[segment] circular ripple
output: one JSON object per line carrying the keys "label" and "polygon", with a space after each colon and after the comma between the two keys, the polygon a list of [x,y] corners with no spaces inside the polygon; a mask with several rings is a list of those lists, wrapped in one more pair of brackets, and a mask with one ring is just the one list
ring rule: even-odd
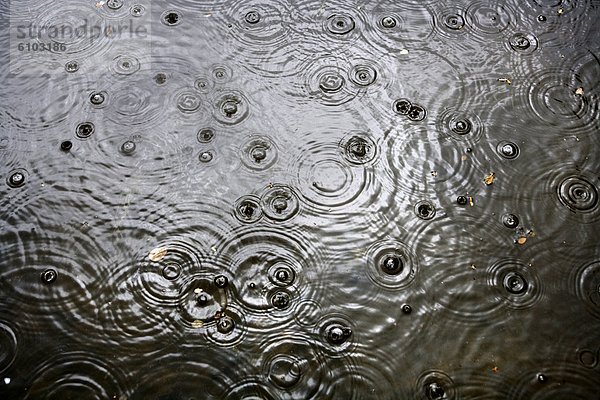
{"label": "circular ripple", "polygon": [[415,391],[417,395],[417,399],[428,400],[453,400],[458,398],[458,392],[455,384],[451,377],[443,371],[431,370],[432,371],[427,371],[421,374],[416,382]]}
{"label": "circular ripple", "polygon": [[368,249],[366,254],[367,272],[373,283],[384,288],[393,290],[402,289],[410,285],[414,280],[419,268],[415,256],[407,245],[401,242],[393,240],[383,240],[375,243]]}
{"label": "circular ripple", "polygon": [[[227,308],[227,296],[224,290],[216,286],[212,277],[196,275],[188,278],[184,284],[179,288],[178,301],[178,307],[181,319],[180,322],[184,325],[186,329],[196,329],[201,328],[209,324],[215,324],[218,326],[223,317],[223,310]],[[224,330],[229,333],[229,328]]]}
{"label": "circular ripple", "polygon": [[157,99],[153,88],[145,83],[146,77],[136,75],[136,78],[130,78],[125,82],[114,82],[111,86],[111,92],[110,101],[107,107],[106,118],[116,124],[126,126],[147,125],[152,125],[158,120],[164,118],[166,114],[166,98]]}
{"label": "circular ripple", "polygon": [[122,75],[131,75],[140,70],[140,61],[136,57],[128,55],[117,55],[113,60],[111,65],[111,69],[115,74]]}
{"label": "circular ripple", "polygon": [[222,84],[230,81],[233,77],[233,71],[229,66],[225,65],[213,65],[211,68],[211,74],[213,81],[217,84]]}
{"label": "circular ripple", "polygon": [[358,342],[351,319],[345,315],[340,313],[332,313],[322,317],[315,328],[319,330],[316,333],[320,339],[323,351],[330,357],[337,358],[342,358],[351,354],[356,347]]}
{"label": "circular ripple", "polygon": [[295,192],[290,186],[282,184],[273,184],[265,190],[261,197],[261,205],[264,215],[269,219],[280,222],[288,220],[296,216],[300,209],[300,204],[297,196]]}
{"label": "circular ripple", "polygon": [[[225,44],[226,48],[233,57],[238,60],[241,66],[261,76],[270,76],[289,75],[297,63],[296,59],[300,59],[305,56],[301,53],[301,46],[289,45],[297,42],[299,38],[298,33],[295,28],[297,20],[296,10],[288,1],[276,0],[264,1],[242,1],[236,2],[231,6],[225,8],[225,13],[219,13],[216,18],[222,17],[222,22],[229,27],[228,37]],[[222,51],[223,41],[213,41],[212,45],[222,46],[216,50]]]}
{"label": "circular ripple", "polygon": [[484,127],[479,117],[470,111],[461,111],[449,108],[441,113],[437,118],[436,122],[436,126],[439,132],[455,140],[467,142],[470,144],[475,144],[480,140],[484,133]]}
{"label": "circular ripple", "polygon": [[260,203],[260,199],[258,196],[250,195],[240,197],[235,203],[234,206],[234,214],[237,219],[242,222],[247,223],[254,223],[260,220],[263,216],[263,212]]}
{"label": "circular ripple", "polygon": [[30,380],[27,385],[27,398],[39,398],[60,400],[70,398],[81,398],[101,400],[128,395],[125,391],[125,378],[123,372],[116,367],[99,358],[91,352],[62,352],[49,358],[45,357],[41,365],[28,377]]}
{"label": "circular ripple", "polygon": [[377,71],[372,65],[366,64],[360,64],[354,65],[347,75],[350,81],[359,86],[368,86],[372,84],[376,81],[377,77]]}
{"label": "circular ripple", "polygon": [[[345,137],[337,146],[332,143],[313,142],[309,143],[309,148],[300,150],[300,157],[296,162],[297,175],[296,180],[296,185],[301,188],[301,195],[305,201],[320,208],[327,210],[334,207],[339,208],[345,207],[359,198],[366,188],[373,172],[369,169],[356,168],[354,165],[374,159],[377,152],[376,147],[369,136],[357,132]],[[350,152],[346,149],[352,144],[354,152]],[[358,151],[358,156],[353,154]]]}
{"label": "circular ripple", "polygon": [[448,8],[438,11],[434,17],[437,31],[444,36],[451,38],[465,33],[469,31],[468,26],[472,26],[472,22],[470,21],[469,16],[464,9],[458,8]]}
{"label": "circular ripple", "polygon": [[541,300],[543,293],[543,288],[539,279],[534,269],[515,259],[505,259],[497,262],[490,267],[488,278],[488,284],[497,289],[498,294],[507,304],[510,308],[519,309],[525,309],[530,308],[537,304]]}
{"label": "circular ripple", "polygon": [[[314,237],[299,232],[292,228],[283,231],[243,226],[229,235],[226,241],[217,247],[216,255],[228,265],[231,271],[235,271],[235,275],[232,279],[233,303],[238,304],[243,308],[247,326],[256,329],[283,326],[293,319],[295,306],[300,300],[309,298],[316,301],[322,296],[322,277],[317,274],[324,262],[318,249],[313,246],[317,243]],[[276,295],[284,292],[288,300],[286,305],[274,299]],[[282,276],[279,271],[287,272],[286,276]]]}
{"label": "circular ripple", "polygon": [[248,363],[243,354],[234,353],[227,349],[204,346],[200,347],[196,346],[184,349],[181,353],[171,354],[150,358],[139,371],[136,375],[133,393],[126,398],[133,400],[160,399],[224,399],[228,391],[245,375],[250,373]]}
{"label": "circular ripple", "polygon": [[522,87],[526,90],[521,92],[521,96],[527,103],[529,111],[538,119],[548,124],[559,128],[570,133],[592,133],[599,115],[599,109],[596,93],[586,94],[585,92],[581,95],[576,93],[582,82],[572,82],[566,77],[564,72],[557,70],[550,70],[535,75]]}
{"label": "circular ripple", "polygon": [[600,261],[595,261],[583,265],[574,270],[570,278],[570,285],[571,291],[580,299],[591,314],[600,319]]}
{"label": "circular ripple", "polygon": [[578,168],[570,168],[566,166],[557,171],[544,174],[545,182],[544,187],[553,192],[553,196],[548,196],[546,200],[551,200],[555,207],[560,210],[562,215],[581,223],[592,223],[600,220],[600,206],[598,202],[598,193],[600,190],[596,177],[586,171],[578,171]]}
{"label": "circular ripple", "polygon": [[[473,2],[467,7],[466,12],[470,17],[469,20],[476,32],[486,35],[490,35],[499,34],[515,23],[514,11],[506,4],[494,1],[492,2],[478,0]],[[479,38],[484,39],[480,35]]]}
{"label": "circular ripple", "polygon": [[349,132],[340,142],[340,147],[342,150],[342,154],[345,159],[352,164],[359,165],[369,164],[373,162],[378,155],[378,146],[370,135],[365,132]]}
{"label": "circular ripple", "polygon": [[278,156],[278,150],[273,140],[266,136],[253,135],[244,139],[244,143],[241,147],[242,159],[243,164],[250,169],[255,170],[265,170],[272,166],[276,163]]}
{"label": "circular ripple", "polygon": [[250,113],[250,108],[247,97],[240,92],[231,90],[229,91],[223,91],[217,94],[213,99],[213,117],[219,122],[226,125],[232,125],[240,123],[246,119]]}
{"label": "circular ripple", "polygon": [[343,35],[347,34],[353,30],[356,25],[353,17],[347,14],[339,13],[328,16],[324,23],[324,27],[327,32],[334,35]]}
{"label": "circular ripple", "polygon": [[329,369],[326,361],[322,356],[317,347],[307,339],[295,333],[286,334],[282,333],[268,338],[269,342],[265,343],[261,346],[264,350],[260,361],[262,374],[274,390],[285,393],[286,397],[298,399],[317,398],[325,391],[329,390]]}
{"label": "circular ripple", "polygon": [[[109,19],[102,17],[91,3],[86,4],[65,4],[60,7],[46,4],[34,9],[28,4],[28,13],[19,13],[18,8],[11,10],[16,17],[20,15],[37,15],[36,19],[27,21],[23,26],[35,26],[41,33],[40,42],[46,43],[50,42],[64,44],[66,49],[62,54],[76,55],[83,59],[90,55],[99,56],[110,47],[112,37],[110,33],[118,31],[118,25]],[[58,34],[51,38],[50,33],[55,31],[60,27]],[[85,24],[86,30],[82,33],[82,28]],[[11,18],[11,22],[19,23]]]}
{"label": "circular ripple", "polygon": [[598,207],[598,190],[596,186],[583,177],[573,176],[563,179],[558,187],[558,195],[560,202],[573,212],[578,213],[595,213]]}
{"label": "circular ripple", "polygon": [[14,331],[7,323],[0,321],[0,373],[2,373],[10,368],[16,357],[17,352],[18,348],[18,343],[16,335]]}
{"label": "circular ripple", "polygon": [[303,73],[298,75],[296,79],[301,79],[301,82],[297,82],[289,88],[288,93],[295,98],[302,94],[304,101],[309,102],[316,100],[327,106],[337,106],[348,102],[355,98],[358,94],[358,90],[350,87],[346,78],[348,71],[352,68],[346,60],[340,60],[340,57],[327,55],[323,56],[316,56],[304,62],[300,69],[304,71]]}
{"label": "circular ripple", "polygon": [[509,37],[506,43],[508,50],[514,51],[520,54],[530,54],[534,52],[538,47],[539,42],[536,36],[530,33],[515,33]]}
{"label": "circular ripple", "polygon": [[226,309],[224,309],[217,319],[214,324],[209,325],[205,331],[205,335],[206,339],[220,347],[234,347],[243,341],[247,334],[248,329],[245,317],[243,311],[234,305],[228,304]]}
{"label": "circular ripple", "polygon": [[509,398],[514,399],[528,399],[532,400],[561,399],[585,400],[597,397],[597,392],[600,385],[600,379],[599,375],[596,371],[584,368],[573,364],[568,363],[563,365],[548,368],[543,370],[543,375],[546,379],[541,382],[538,378],[540,375],[539,371],[533,370],[521,372],[522,377],[514,386]]}

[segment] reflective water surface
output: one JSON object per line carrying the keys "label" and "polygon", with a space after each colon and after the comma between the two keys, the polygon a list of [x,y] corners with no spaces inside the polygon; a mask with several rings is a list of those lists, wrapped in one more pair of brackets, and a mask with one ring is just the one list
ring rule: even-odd
{"label": "reflective water surface", "polygon": [[600,392],[600,2],[596,0],[456,1],[259,0],[255,1],[1,0],[0,5],[0,175],[0,399],[597,399]]}

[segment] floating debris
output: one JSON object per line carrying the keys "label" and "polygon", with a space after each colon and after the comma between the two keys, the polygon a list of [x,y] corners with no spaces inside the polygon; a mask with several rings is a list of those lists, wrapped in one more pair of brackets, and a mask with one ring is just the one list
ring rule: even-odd
{"label": "floating debris", "polygon": [[580,87],[576,89],[575,92],[576,95],[582,95],[584,94],[584,90],[583,87]]}
{"label": "floating debris", "polygon": [[490,172],[484,179],[484,183],[489,186],[490,185],[492,185],[495,179],[495,175],[494,172]]}
{"label": "floating debris", "polygon": [[168,251],[166,247],[159,247],[150,251],[149,255],[149,259],[154,262],[157,262],[162,260],[166,255]]}
{"label": "floating debris", "polygon": [[512,82],[511,81],[509,78],[498,78],[498,82],[506,83],[507,85],[511,85]]}

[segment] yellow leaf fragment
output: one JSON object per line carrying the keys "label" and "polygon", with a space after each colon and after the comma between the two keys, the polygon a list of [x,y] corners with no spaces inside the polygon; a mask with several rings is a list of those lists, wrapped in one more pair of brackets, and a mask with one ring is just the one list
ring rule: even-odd
{"label": "yellow leaf fragment", "polygon": [[196,329],[203,327],[203,322],[200,320],[194,320],[192,323],[192,327]]}
{"label": "yellow leaf fragment", "polygon": [[511,81],[509,78],[498,78],[498,81],[504,83],[508,84],[506,85],[511,85],[512,82]]}
{"label": "yellow leaf fragment", "polygon": [[525,236],[521,236],[517,239],[517,243],[520,245],[522,245],[526,243],[527,239],[527,237]]}
{"label": "yellow leaf fragment", "polygon": [[149,259],[154,262],[156,262],[160,261],[166,256],[167,252],[168,251],[166,247],[159,247],[151,250],[149,254]]}
{"label": "yellow leaf fragment", "polygon": [[474,205],[474,201],[472,196],[469,196],[469,203],[472,208]]}
{"label": "yellow leaf fragment", "polygon": [[490,172],[484,179],[484,183],[489,186],[493,184],[495,177],[495,176],[494,172]]}

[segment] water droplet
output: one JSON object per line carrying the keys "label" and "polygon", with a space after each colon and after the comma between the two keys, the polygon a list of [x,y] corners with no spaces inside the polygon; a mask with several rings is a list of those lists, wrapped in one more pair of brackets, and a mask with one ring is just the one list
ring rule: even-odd
{"label": "water droplet", "polygon": [[412,103],[409,100],[405,99],[397,99],[393,104],[393,109],[395,113],[402,115],[408,115],[412,107]]}
{"label": "water droplet", "polygon": [[41,277],[42,282],[46,284],[49,284],[55,282],[57,278],[57,271],[53,269],[49,268],[42,272]]}
{"label": "water droplet", "polygon": [[222,104],[222,111],[225,116],[230,117],[237,113],[238,109],[236,100],[231,99],[226,101]]}
{"label": "water droplet", "polygon": [[472,128],[472,124],[470,120],[465,118],[466,119],[459,119],[455,121],[454,122],[451,128],[452,132],[453,132],[459,135],[465,135],[471,132]]}
{"label": "water droplet", "polygon": [[394,17],[390,16],[386,16],[381,19],[381,24],[383,27],[388,29],[396,27],[397,23],[396,19]]}
{"label": "water droplet", "polygon": [[181,268],[178,264],[174,263],[169,263],[163,267],[162,274],[164,278],[171,281],[176,279],[180,276]]}
{"label": "water droplet", "polygon": [[290,296],[287,292],[281,291],[277,291],[272,295],[271,299],[271,303],[275,308],[280,309],[284,309],[288,307],[289,307],[291,299],[290,300]]}
{"label": "water droplet", "polygon": [[93,92],[90,96],[90,102],[94,105],[101,105],[105,102],[106,98],[106,95],[102,92]]}
{"label": "water droplet", "polygon": [[300,381],[302,371],[301,370],[299,362],[291,357],[285,356],[278,356],[271,362],[269,370],[269,377],[275,385],[286,389],[292,387]]}
{"label": "water droplet", "polygon": [[444,26],[452,30],[460,30],[465,27],[465,23],[464,19],[461,15],[455,14],[451,14],[444,17]]}
{"label": "water droplet", "polygon": [[189,92],[184,92],[179,95],[177,99],[177,106],[181,112],[192,112],[197,111],[201,104],[201,100],[195,93]]}
{"label": "water droplet", "polygon": [[464,206],[465,205],[468,203],[468,198],[465,196],[458,196],[456,201],[458,205]]}
{"label": "water droplet", "polygon": [[339,91],[344,87],[345,80],[342,76],[337,73],[332,71],[327,72],[323,73],[319,80],[319,88],[325,93],[334,93]]}
{"label": "water droplet", "polygon": [[521,294],[527,291],[528,287],[528,283],[523,276],[516,272],[510,272],[506,274],[506,275],[503,281],[503,285],[507,291],[513,294]]}
{"label": "water droplet", "polygon": [[513,159],[517,157],[518,157],[520,151],[518,146],[515,143],[507,141],[503,141],[498,144],[497,149],[498,153],[504,158],[509,159]]}
{"label": "water droplet", "polygon": [[382,260],[381,267],[386,274],[395,275],[401,272],[403,268],[403,262],[397,255],[391,255],[386,257]]}
{"label": "water droplet", "polygon": [[426,200],[422,200],[424,201],[419,201],[415,206],[415,212],[418,217],[422,219],[427,220],[431,219],[435,216],[436,212],[434,205],[430,202]]}
{"label": "water droplet", "polygon": [[162,14],[161,20],[165,25],[172,26],[178,25],[181,21],[181,16],[179,12],[175,11],[167,11]]}
{"label": "water droplet", "polygon": [[253,196],[244,196],[236,201],[235,206],[235,214],[236,218],[242,222],[249,223],[253,223],[259,220],[262,216],[262,211],[260,205],[260,201],[257,197]]}
{"label": "water droplet", "polygon": [[299,209],[299,201],[297,195],[288,187],[284,185],[278,185],[270,188],[261,198],[262,209],[267,217],[273,220],[281,221],[289,219],[296,215]]}
{"label": "water droplet", "polygon": [[327,330],[327,339],[331,344],[336,345],[340,345],[346,342],[350,337],[352,333],[351,329],[338,324],[332,324]]}
{"label": "water droplet", "polygon": [[514,229],[519,225],[519,218],[515,215],[511,213],[507,213],[502,216],[502,222],[507,228]]}
{"label": "water droplet", "polygon": [[245,16],[244,18],[247,23],[252,24],[257,24],[260,20],[260,14],[256,11],[249,11]]}
{"label": "water droplet", "polygon": [[123,5],[123,1],[121,0],[107,0],[106,4],[109,9],[116,10],[120,9]]}
{"label": "water droplet", "polygon": [[440,400],[444,399],[445,395],[445,391],[443,387],[436,382],[433,382],[428,384],[425,388],[426,395],[429,400]]}
{"label": "water droplet", "polygon": [[542,373],[538,373],[536,379],[537,377],[537,381],[541,383],[545,383],[549,380],[548,379],[546,375]]}
{"label": "water droplet", "polygon": [[547,19],[547,17],[543,15],[538,15],[537,20],[540,22],[545,22]]}
{"label": "water droplet", "polygon": [[333,34],[340,35],[346,34],[353,30],[355,26],[355,23],[352,17],[345,15],[338,14],[340,15],[333,15],[328,18],[326,23],[326,27],[329,32]]}
{"label": "water droplet", "polygon": [[419,121],[423,120],[426,116],[427,114],[425,109],[421,106],[417,104],[412,104],[409,111],[408,110],[407,117],[412,121]]}
{"label": "water droplet", "polygon": [[412,308],[411,306],[407,304],[403,304],[401,307],[402,312],[405,314],[410,314],[412,312]]}
{"label": "water droplet", "polygon": [[73,73],[79,70],[79,65],[77,61],[72,60],[72,61],[67,62],[65,65],[65,70],[70,73]]}
{"label": "water droplet", "polygon": [[89,122],[85,122],[79,124],[76,129],[76,136],[80,138],[87,138],[91,136],[95,131],[95,127],[93,123]]}
{"label": "water droplet", "polygon": [[213,153],[210,151],[204,151],[200,153],[199,158],[200,162],[207,163],[213,160]]}
{"label": "water droplet", "polygon": [[20,171],[14,171],[9,177],[7,182],[9,186],[15,188],[20,187],[24,185],[26,180],[26,177],[24,173]]}
{"label": "water droplet", "polygon": [[222,316],[217,322],[217,329],[219,333],[223,334],[227,334],[233,331],[233,330],[235,326],[234,320],[232,318],[227,316]]}
{"label": "water droplet", "polygon": [[204,306],[208,304],[210,302],[211,298],[207,293],[203,292],[199,294],[198,294],[196,298],[196,301],[199,306]]}
{"label": "water droplet", "polygon": [[360,86],[366,86],[370,85],[376,81],[377,75],[377,71],[373,67],[366,65],[355,65],[351,70],[349,74],[349,79],[354,83]]}
{"label": "water droplet", "polygon": [[525,50],[529,48],[530,47],[530,43],[529,39],[525,36],[521,34],[515,34],[510,38],[509,43],[512,49],[519,51],[520,50]]}
{"label": "water droplet", "polygon": [[126,55],[119,55],[113,59],[113,64],[112,62],[114,72],[120,75],[132,75],[140,69],[141,65],[138,59],[132,56]]}
{"label": "water droplet", "polygon": [[4,378],[4,382],[6,385],[10,384],[11,380],[11,378],[10,377],[6,377]]}
{"label": "water droplet", "polygon": [[164,84],[166,82],[167,78],[167,76],[163,73],[159,73],[154,76],[154,78],[155,82],[160,85]]}
{"label": "water droplet", "polygon": [[200,129],[197,135],[197,138],[199,142],[204,143],[208,143],[212,141],[215,135],[215,131],[211,128],[202,128],[204,129]]}
{"label": "water droplet", "polygon": [[368,163],[374,160],[377,154],[377,147],[372,138],[365,133],[352,133],[352,132],[344,138],[341,143],[344,149],[344,158],[351,163],[359,165]]}
{"label": "water droplet", "polygon": [[214,284],[219,288],[224,288],[228,285],[228,281],[229,282],[227,277],[223,275],[219,275],[214,278]]}
{"label": "water droplet", "polygon": [[130,10],[131,15],[135,17],[138,17],[143,15],[145,11],[145,7],[143,5],[135,4],[137,5],[133,5]]}
{"label": "water droplet", "polygon": [[61,142],[60,149],[63,151],[67,152],[71,150],[73,145],[71,141],[68,140]]}
{"label": "water droplet", "polygon": [[136,145],[133,141],[129,140],[127,141],[125,141],[121,146],[121,152],[127,155],[133,154],[133,153],[136,149]]}

